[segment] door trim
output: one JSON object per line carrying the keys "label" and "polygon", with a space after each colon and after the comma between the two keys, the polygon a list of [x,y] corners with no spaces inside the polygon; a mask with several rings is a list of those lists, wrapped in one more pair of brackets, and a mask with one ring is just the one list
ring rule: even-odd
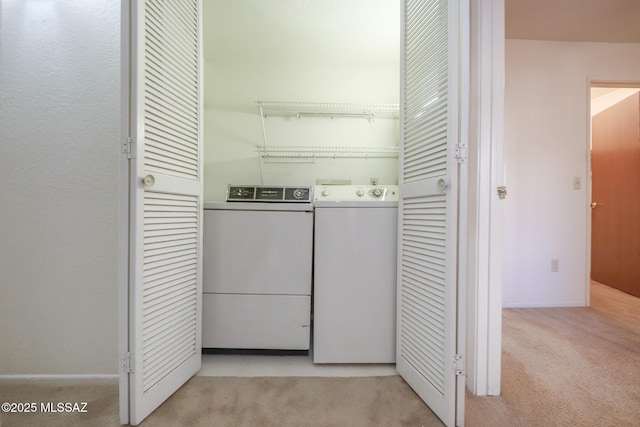
{"label": "door trim", "polygon": [[592,134],[592,121],[591,88],[604,87],[627,88],[640,88],[640,82],[636,82],[616,80],[599,79],[588,77],[586,86],[587,106],[587,139],[585,147],[586,170],[587,182],[587,202],[585,206],[587,218],[586,224],[586,231],[587,241],[585,253],[586,279],[584,286],[585,298],[585,306],[590,307],[591,268],[592,224],[592,210],[590,206],[592,202],[592,181],[591,158]]}
{"label": "door trim", "polygon": [[[129,424],[129,374],[122,366],[122,362],[129,350],[129,234],[130,167],[128,155],[120,150],[119,169],[119,212],[118,245],[118,345],[119,409],[120,425]],[[120,144],[125,144],[130,134],[130,53],[131,34],[130,29],[131,18],[129,0],[121,0],[121,76],[120,135]]]}
{"label": "door trim", "polygon": [[481,396],[501,394],[501,384],[503,253],[503,210],[504,200],[499,200],[495,193],[498,186],[504,185],[504,167],[503,154],[505,50],[504,21],[504,0],[481,0],[471,4],[471,92],[470,107],[468,219],[469,225],[467,260],[468,269],[467,306],[467,356],[466,361],[467,387],[471,393]]}

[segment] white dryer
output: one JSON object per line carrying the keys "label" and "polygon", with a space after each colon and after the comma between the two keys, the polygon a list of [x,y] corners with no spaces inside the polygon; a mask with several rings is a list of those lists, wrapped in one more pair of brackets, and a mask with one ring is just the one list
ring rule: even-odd
{"label": "white dryer", "polygon": [[308,350],[310,346],[313,219],[313,207],[311,201],[311,187],[229,186],[227,202],[204,203],[203,311],[202,348],[280,350]]}
{"label": "white dryer", "polygon": [[397,212],[398,186],[321,186],[315,186],[314,290],[313,363],[394,363],[396,351],[396,314]]}

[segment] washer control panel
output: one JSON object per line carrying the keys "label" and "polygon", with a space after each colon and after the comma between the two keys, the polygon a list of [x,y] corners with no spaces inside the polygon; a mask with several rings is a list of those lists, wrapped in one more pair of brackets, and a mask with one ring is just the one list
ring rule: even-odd
{"label": "washer control panel", "polygon": [[316,185],[314,189],[314,201],[398,201],[398,185]]}
{"label": "washer control panel", "polygon": [[296,187],[266,186],[244,186],[228,185],[226,202],[276,202],[299,203],[311,203],[312,188],[308,186]]}

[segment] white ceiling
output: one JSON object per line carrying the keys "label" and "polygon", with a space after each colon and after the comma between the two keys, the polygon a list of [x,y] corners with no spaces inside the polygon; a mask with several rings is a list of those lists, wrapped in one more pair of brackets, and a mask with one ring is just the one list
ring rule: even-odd
{"label": "white ceiling", "polygon": [[397,60],[399,53],[400,17],[399,2],[389,0],[206,0],[203,3],[205,50],[205,58],[210,61],[221,60],[244,62],[263,62],[301,60],[312,61],[318,58],[323,61],[357,61],[361,63],[381,61]]}
{"label": "white ceiling", "polygon": [[[300,59],[306,60],[375,62],[397,60],[399,53],[400,13],[399,0],[204,0],[205,59],[212,61],[264,62]],[[640,43],[640,0],[505,0],[505,32],[507,38],[570,41],[587,41],[621,43]]]}

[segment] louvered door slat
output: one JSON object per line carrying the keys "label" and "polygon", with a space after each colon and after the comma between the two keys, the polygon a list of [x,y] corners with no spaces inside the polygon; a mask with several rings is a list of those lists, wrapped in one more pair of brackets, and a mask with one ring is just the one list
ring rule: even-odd
{"label": "louvered door slat", "polygon": [[154,289],[150,289],[148,293],[148,308],[152,308],[153,306],[160,305],[169,300],[174,300],[181,295],[181,288],[190,281],[196,279],[196,275],[190,274],[168,282],[165,286],[159,287],[154,287]]}
{"label": "louvered door slat", "polygon": [[[197,76],[191,73],[186,62],[188,62],[174,56],[183,54],[179,49],[173,46],[176,40],[172,39],[168,41],[156,39],[154,30],[149,30],[147,34],[146,54],[148,55],[149,67],[154,72],[147,75],[147,78],[157,84],[157,87],[164,89],[165,86],[174,86],[177,90],[179,86],[182,89],[190,87]],[[192,94],[190,97],[186,91],[184,97],[194,98]],[[166,49],[166,55],[162,52]],[[171,75],[166,74],[171,72]]]}
{"label": "louvered door slat", "polygon": [[[150,131],[145,142],[147,149],[145,153],[146,169],[174,176],[192,179],[199,179],[199,158],[189,159],[177,154],[181,151],[197,153],[198,137],[199,86],[198,82],[199,70],[198,43],[194,35],[198,33],[198,21],[197,10],[186,2],[148,1],[145,9],[147,21],[145,44],[145,52],[150,71],[145,78],[148,96],[145,97],[145,125]],[[187,94],[176,97],[176,93]]]}
{"label": "louvered door slat", "polygon": [[192,117],[189,117],[189,112],[181,109],[179,105],[175,104],[170,107],[166,104],[172,101],[162,94],[157,94],[150,92],[146,99],[147,108],[150,115],[153,114],[156,119],[161,121],[166,125],[171,125],[171,127],[186,137],[186,141],[190,141],[197,136],[197,123],[191,122]]}
{"label": "louvered door slat", "polygon": [[169,239],[164,238],[156,240],[149,239],[145,239],[145,247],[150,251],[155,251],[166,250],[170,248],[182,248],[186,249],[192,245],[197,244],[197,239],[195,235],[189,238],[185,237],[181,238]]}
{"label": "louvered door slat", "polygon": [[157,160],[165,163],[170,159],[183,167],[189,169],[185,172],[193,176],[192,168],[198,164],[198,159],[194,157],[194,155],[184,149],[190,148],[185,145],[179,145],[175,141],[172,143],[161,137],[156,137],[156,135],[151,132],[148,136],[148,141],[151,143],[147,150],[150,157],[152,156],[159,159]]}
{"label": "louvered door slat", "polygon": [[[161,362],[144,368],[144,389],[148,390],[155,385],[153,378],[161,378],[156,372],[157,368],[181,364],[194,353],[177,352],[183,357],[172,360],[169,352],[164,351],[173,345],[172,337],[176,334],[181,325],[175,323],[176,319],[192,318],[196,315],[197,264],[198,248],[197,239],[192,239],[189,243],[180,245],[170,245],[160,248],[145,241],[143,247],[145,276],[154,280],[145,281],[143,293],[144,350],[145,358],[158,358]],[[145,225],[150,223],[158,225],[163,222],[168,227],[174,219],[192,223],[193,228],[198,225],[197,197],[175,199],[170,195],[154,194],[144,200]],[[173,299],[159,303],[155,293],[151,292],[164,274],[171,273],[174,267],[186,265],[190,265],[189,280],[176,283],[172,293]],[[191,340],[188,346],[195,346],[195,325],[192,324]],[[162,335],[152,335],[158,331],[162,329]],[[163,345],[154,345],[158,341]],[[163,354],[154,354],[160,350]],[[169,202],[163,205],[163,201]],[[154,339],[148,339],[151,335]]]}
{"label": "louvered door slat", "polygon": [[[178,351],[184,351],[189,345],[190,337],[187,335],[190,331],[191,318],[185,318],[179,322],[174,332],[163,332],[162,334],[165,338],[161,341],[147,343],[148,346],[154,354],[160,354],[161,348],[167,345],[169,345],[174,348],[178,347]],[[156,372],[159,366],[166,366],[164,360],[159,358],[148,359],[144,362]],[[153,384],[154,379],[159,375],[155,373],[147,378],[147,385]]]}
{"label": "louvered door slat", "polygon": [[172,90],[171,86],[164,82],[157,82],[153,75],[147,75],[148,91],[146,95],[147,108],[154,107],[157,114],[163,114],[170,120],[175,118],[177,123],[193,135],[197,135],[198,126],[197,122],[193,122],[193,105],[184,101],[180,97],[176,97],[173,93],[175,89]]}
{"label": "louvered door slat", "polygon": [[442,120],[446,118],[446,111],[441,110],[431,112],[422,119],[419,124],[412,126],[411,129],[407,130],[406,135],[409,138],[416,138],[416,143],[409,148],[412,152],[417,147],[432,146],[434,140],[437,141],[446,136],[447,127],[442,124]]}
{"label": "louvered door slat", "polygon": [[168,71],[172,73],[172,70],[163,70],[161,66],[152,62],[151,61],[145,75],[147,88],[156,92],[156,93],[161,92],[166,96],[171,96],[172,101],[185,109],[193,111],[193,102],[197,101],[190,92],[185,93],[184,90],[187,87],[183,81],[176,80],[176,76],[172,74],[168,75],[160,73]]}
{"label": "louvered door slat", "polygon": [[162,121],[162,119],[155,116],[151,112],[146,115],[146,125],[149,132],[148,137],[158,136],[159,140],[169,141],[171,146],[175,146],[176,149],[181,149],[187,152],[194,150],[195,146],[190,136],[181,131],[170,123]]}
{"label": "louvered door slat", "polygon": [[[168,302],[163,305],[149,306],[145,314],[145,319],[148,323],[145,327],[143,336],[145,348],[145,358],[153,358],[155,357],[165,359],[166,355],[159,352],[154,352],[147,344],[158,340],[164,344],[165,349],[170,348],[169,341],[171,334],[179,328],[177,319],[191,318],[190,307],[192,307],[192,295],[188,294],[185,295],[181,294],[172,301]],[[151,370],[149,366],[145,366],[145,376]]]}
{"label": "louvered door slat", "polygon": [[[164,27],[159,31],[159,35],[164,38],[168,38],[166,33],[169,33],[171,37],[178,38],[179,42],[176,44],[185,48],[185,50],[190,48],[190,41],[197,36],[194,30],[195,26],[192,20],[197,13],[193,10],[186,10],[176,3],[165,1],[161,8],[156,4],[148,3],[146,11],[148,16],[154,18],[150,20],[149,28],[157,28],[157,24],[162,23]],[[192,53],[194,56],[186,56],[186,59],[194,59],[197,52],[194,46]],[[165,31],[168,27],[169,31]]]}
{"label": "louvered door slat", "polygon": [[181,270],[174,270],[170,274],[156,280],[150,280],[148,281],[150,289],[145,292],[145,296],[149,296],[149,298],[154,298],[156,294],[162,296],[165,292],[169,292],[178,285],[178,287],[195,277],[197,280],[197,276],[194,276],[193,271],[189,269],[183,269]]}
{"label": "louvered door slat", "polygon": [[148,150],[147,163],[149,170],[156,169],[154,170],[161,169],[166,172],[171,171],[176,175],[180,175],[184,177],[194,177],[193,168],[198,162],[184,162],[179,157],[172,155],[170,151],[166,150],[161,150],[158,145],[154,150]]}
{"label": "louvered door slat", "polygon": [[174,241],[179,241],[185,239],[197,239],[197,229],[165,229],[159,230],[147,230],[143,237],[145,242],[150,244]]}
{"label": "louvered door slat", "polygon": [[172,61],[183,70],[181,71],[186,75],[196,76],[195,68],[197,61],[197,51],[190,46],[190,35],[182,30],[180,26],[175,24],[174,19],[174,10],[172,10],[170,2],[165,2],[161,9],[150,5],[146,10],[147,17],[149,18],[148,23],[146,37],[148,44],[156,46],[156,51],[168,60]]}

